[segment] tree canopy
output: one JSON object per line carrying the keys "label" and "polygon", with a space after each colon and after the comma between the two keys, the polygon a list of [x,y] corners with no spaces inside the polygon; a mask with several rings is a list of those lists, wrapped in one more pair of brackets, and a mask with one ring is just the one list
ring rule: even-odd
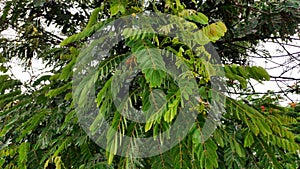
{"label": "tree canopy", "polygon": [[[193,168],[298,168],[300,164],[300,104],[292,101],[289,106],[280,106],[281,94],[294,93],[299,94],[299,77],[270,76],[265,68],[251,64],[252,55],[269,60],[273,56],[265,50],[257,47],[259,43],[270,41],[280,45],[285,53],[281,56],[298,63],[299,55],[289,52],[286,47],[293,40],[299,40],[300,3],[295,0],[276,1],[228,0],[205,1],[197,0],[136,1],[122,0],[101,1],[75,0],[7,0],[0,3],[0,32],[10,29],[18,34],[14,37],[1,36],[0,43],[0,167],[5,168]],[[18,59],[26,69],[30,69],[35,59],[41,59],[52,68],[48,74],[43,74],[23,83],[11,73],[12,68],[9,63],[14,59]],[[295,81],[294,85],[277,91],[258,93],[251,86],[252,80],[261,83],[270,80],[280,81],[287,80]],[[150,154],[155,145],[164,152],[148,156],[138,156],[144,151]],[[289,67],[283,64],[284,70],[299,69],[299,64]],[[147,120],[140,122],[130,118],[140,119],[141,111]],[[177,143],[167,148],[163,147],[173,140]],[[152,138],[153,142],[143,142],[141,138]],[[108,130],[103,123],[109,125]]]}

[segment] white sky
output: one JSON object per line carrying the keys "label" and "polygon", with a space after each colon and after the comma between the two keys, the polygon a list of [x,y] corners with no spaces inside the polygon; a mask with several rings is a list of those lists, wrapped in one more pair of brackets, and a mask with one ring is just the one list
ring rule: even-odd
{"label": "white sky", "polygon": [[[49,69],[45,68],[45,64],[43,64],[42,59],[33,59],[32,63],[32,67],[27,71],[25,71],[25,67],[21,65],[21,61],[16,58],[13,58],[10,63],[8,63],[12,68],[10,73],[11,73],[18,79],[22,81],[20,82],[28,82],[32,76],[37,76],[42,72],[44,72],[51,69]],[[17,32],[14,30],[10,28],[6,29],[8,30],[3,31],[0,33],[0,37],[3,36],[10,38],[8,39],[13,39],[17,36]]]}
{"label": "white sky", "polygon": [[[298,64],[297,68],[292,69],[283,75],[283,77],[285,77],[300,78],[300,65],[299,67],[300,61],[300,47],[289,46],[285,46],[286,49],[291,53],[299,53],[294,55],[294,57],[298,58],[298,60],[293,60],[289,57],[288,56],[284,57],[277,57],[271,58],[268,60],[261,58],[252,58],[251,60],[253,65],[261,66],[264,68],[266,68],[271,77],[272,76],[278,76],[287,69]],[[256,92],[264,92],[268,90],[275,91],[280,91],[280,87],[286,88],[286,84],[279,83],[279,84],[273,81],[265,81],[264,84],[256,83],[255,84],[255,88]],[[279,44],[276,44],[272,42],[268,42],[263,44],[262,45],[261,43],[260,48],[267,50],[270,52],[271,56],[278,56],[282,55],[287,54]],[[300,102],[300,95],[298,94],[294,94],[290,93],[288,94],[289,98],[290,98],[296,102]],[[300,46],[300,42],[299,40],[297,41],[295,40],[288,44],[299,46]],[[291,86],[297,81],[287,81],[286,83],[290,86]],[[285,105],[290,102],[292,101],[289,100],[288,100],[281,102]],[[278,63],[285,65],[284,67],[278,67]]]}

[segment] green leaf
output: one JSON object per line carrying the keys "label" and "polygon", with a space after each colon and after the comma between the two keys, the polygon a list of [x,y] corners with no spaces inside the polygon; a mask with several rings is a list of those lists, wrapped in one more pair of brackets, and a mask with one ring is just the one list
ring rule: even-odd
{"label": "green leaf", "polygon": [[212,64],[208,62],[203,59],[201,59],[202,62],[205,66],[206,71],[208,72],[208,76],[210,77],[211,76],[216,76],[216,72],[215,69]]}
{"label": "green leaf", "polygon": [[243,78],[248,79],[249,78],[249,74],[243,66],[238,66],[237,69],[239,72],[239,73]]}
{"label": "green leaf", "polygon": [[49,91],[45,96],[52,98],[58,95],[64,93],[62,92],[66,92],[66,90],[71,89],[72,85],[71,83],[66,83],[66,84],[60,87]]}
{"label": "green leaf", "polygon": [[226,26],[222,21],[218,21],[216,24],[216,30],[219,37],[223,37],[227,31],[227,27]]}
{"label": "green leaf", "polygon": [[77,33],[79,34],[74,34],[63,40],[60,44],[61,46],[65,46],[78,41],[88,37],[92,35],[95,31],[99,30],[104,24],[105,26],[105,23],[110,21],[110,19],[107,19],[107,21],[99,22],[90,27],[85,29],[81,32]]}
{"label": "green leaf", "polygon": [[259,66],[254,66],[250,67],[246,67],[247,72],[249,73],[250,77],[260,82],[264,80],[268,80],[266,81],[270,80],[270,76],[267,71],[263,68]]}
{"label": "green leaf", "polygon": [[27,160],[28,162],[27,156],[30,146],[30,144],[26,142],[23,142],[19,147],[18,154],[19,152],[18,159],[18,167],[22,169],[26,169],[27,168],[26,165]]}
{"label": "green leaf", "polygon": [[254,142],[253,136],[251,132],[248,132],[245,138],[244,143],[244,147],[250,147]]}
{"label": "green leaf", "polygon": [[205,45],[209,43],[210,41],[210,39],[204,34],[202,30],[199,30],[197,31],[193,34],[194,36],[195,41],[200,45]]}
{"label": "green leaf", "polygon": [[263,135],[268,136],[266,135],[271,135],[272,133],[272,132],[269,125],[265,122],[267,121],[263,121],[263,119],[256,119],[255,118],[254,123],[256,123],[260,130]]}
{"label": "green leaf", "polygon": [[186,17],[185,18],[192,21],[205,25],[206,24],[208,24],[208,17],[202,13],[200,12],[195,13],[197,14],[193,14]]}
{"label": "green leaf", "polygon": [[68,137],[63,140],[63,141],[54,153],[53,156],[56,157],[65,149],[69,146],[70,146],[70,142],[71,143],[73,139],[70,137]]}
{"label": "green leaf", "polygon": [[269,81],[270,80],[270,76],[267,71],[263,68],[259,66],[253,66],[252,69],[254,72],[255,73],[256,73],[258,77],[260,77],[261,80],[265,80]]}
{"label": "green leaf", "polygon": [[201,131],[198,129],[196,129],[193,133],[193,138],[192,136],[193,139],[192,140],[193,144],[198,145],[202,143],[200,140],[201,140]]}
{"label": "green leaf", "polygon": [[155,48],[150,48],[152,49],[146,49],[139,51],[136,52],[135,55],[137,61],[139,66],[142,70],[142,71],[145,75],[146,80],[150,83],[150,87],[158,87],[162,84],[163,80],[166,76],[166,72],[167,72],[165,65],[165,63],[162,57],[159,49]]}
{"label": "green leaf", "polygon": [[150,106],[145,112],[145,114],[148,120],[147,121],[145,129],[147,132],[155,122],[160,120],[162,115],[166,110],[167,106],[167,102],[166,97],[163,91],[162,91],[158,89],[154,89],[156,90],[152,90],[148,97],[149,98]]}
{"label": "green leaf", "polygon": [[5,162],[5,159],[1,158],[0,159],[0,166],[3,166]]}
{"label": "green leaf", "polygon": [[217,145],[210,139],[208,139],[205,143],[205,152],[204,150],[205,156],[205,169],[213,169],[218,167],[218,160],[217,149]]}
{"label": "green leaf", "polygon": [[152,127],[154,123],[154,122],[152,119],[151,121],[147,121],[145,125],[145,132],[148,132]]}
{"label": "green leaf", "polygon": [[235,149],[239,157],[245,157],[245,153],[243,149],[238,142],[234,139],[233,141],[234,143]]}
{"label": "green leaf", "polygon": [[61,73],[59,77],[60,81],[61,80],[67,81],[71,76],[73,72],[72,73],[72,69],[76,62],[76,58],[74,56],[73,59],[63,68]]}
{"label": "green leaf", "polygon": [[120,12],[122,13],[120,14],[125,14],[126,10],[126,2],[123,2],[123,0],[113,0],[111,5],[110,8],[111,16],[117,15],[119,11]]}
{"label": "green leaf", "polygon": [[205,35],[213,42],[215,42],[225,35],[225,34],[227,31],[227,29],[224,23],[220,21],[216,23],[213,23],[203,28],[202,29]]}
{"label": "green leaf", "polygon": [[175,118],[177,114],[177,109],[179,105],[179,102],[181,102],[177,99],[175,99],[175,100],[168,104],[168,109],[164,115],[164,119],[165,121],[170,123]]}
{"label": "green leaf", "polygon": [[225,68],[226,73],[225,74],[226,77],[233,80],[238,80],[239,81],[242,88],[245,89],[247,88],[247,84],[248,84],[247,80],[240,76],[236,74],[232,74],[232,72],[229,73],[228,70],[227,72]]}
{"label": "green leaf", "polygon": [[216,130],[213,135],[215,140],[218,145],[218,146],[223,147],[224,147],[225,143],[224,145],[224,140],[222,136],[220,131],[218,130]]}
{"label": "green leaf", "polygon": [[91,27],[97,22],[98,16],[100,11],[103,10],[103,5],[100,7],[98,7],[93,10],[93,12],[92,12],[87,25],[86,28],[90,28]]}
{"label": "green leaf", "polygon": [[41,123],[44,118],[49,112],[46,110],[42,109],[41,111],[36,112],[25,122],[20,125],[17,130],[18,131],[20,132],[19,137],[15,140],[20,141],[25,137],[25,136],[29,134]]}

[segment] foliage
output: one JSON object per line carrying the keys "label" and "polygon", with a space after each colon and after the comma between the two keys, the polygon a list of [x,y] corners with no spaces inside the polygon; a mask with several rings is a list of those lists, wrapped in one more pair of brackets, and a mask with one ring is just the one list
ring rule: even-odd
{"label": "foliage", "polygon": [[[271,79],[269,75],[262,67],[246,66],[241,62],[247,54],[246,50],[254,50],[258,41],[274,36],[278,36],[283,39],[288,39],[290,34],[294,34],[299,22],[298,10],[299,3],[292,1],[286,1],[278,6],[278,2],[250,1],[199,1],[183,1],[175,0],[142,2],[138,1],[75,1],[71,0],[57,1],[38,0],[40,1],[6,1],[1,18],[1,31],[11,26],[18,31],[19,35],[15,40],[2,39],[0,60],[6,71],[5,64],[15,57],[25,60],[25,66],[34,57],[41,58],[54,67],[51,76],[47,75],[38,78],[22,93],[22,83],[8,75],[0,75],[0,102],[0,167],[5,168],[46,168],[52,166],[59,168],[210,168],[299,168],[299,106],[281,107],[273,96],[267,95],[259,99],[252,95],[241,99],[234,99],[226,96],[226,106],[219,126],[210,138],[203,143],[201,139],[202,128],[210,108],[213,90],[211,82],[216,73],[210,69],[213,65],[193,52],[192,48],[177,39],[154,34],[145,34],[132,29],[124,31],[125,43],[112,49],[113,55],[105,57],[99,66],[97,74],[91,77],[87,76],[75,93],[79,100],[73,100],[72,85],[73,68],[76,63],[88,49],[84,48],[87,40],[96,31],[114,19],[144,11],[159,11],[175,15],[201,30],[199,36],[204,35],[209,38],[203,41],[196,40],[200,53],[207,53],[204,45],[213,41],[222,58],[227,86],[239,91],[245,91],[251,78],[259,82]],[[116,156],[113,152],[117,151],[113,133],[106,136],[113,141],[106,143],[113,151],[109,152],[101,148],[90,139],[79,124],[74,105],[83,105],[90,86],[95,84],[97,105],[106,118],[110,120],[110,124],[125,134],[131,133],[133,137],[157,136],[159,132],[164,131],[175,120],[183,101],[190,100],[192,84],[181,84],[187,88],[181,92],[170,76],[159,70],[168,70],[161,57],[150,63],[151,55],[158,56],[157,50],[151,50],[150,54],[142,53],[151,48],[167,50],[175,55],[175,64],[185,63],[192,72],[201,97],[198,107],[196,120],[188,135],[177,145],[170,150],[157,156],[146,158],[136,158]],[[168,101],[160,113],[162,118],[142,124],[127,120],[115,108],[112,101],[113,95],[109,89],[117,83],[112,77],[117,70],[117,66],[124,61],[129,64],[140,64],[143,73],[135,78],[130,91],[130,107],[141,107],[146,111],[157,110],[148,104],[160,98],[137,101],[137,98],[148,98],[152,89],[160,89],[167,94]],[[61,28],[61,33],[69,37],[63,40],[58,36],[47,31],[42,23],[42,16],[46,24],[52,24]],[[286,15],[290,17],[289,24],[281,24]],[[137,56],[128,60],[127,55],[137,51]],[[75,7],[85,12],[70,12]],[[163,31],[170,32],[165,26]]]}

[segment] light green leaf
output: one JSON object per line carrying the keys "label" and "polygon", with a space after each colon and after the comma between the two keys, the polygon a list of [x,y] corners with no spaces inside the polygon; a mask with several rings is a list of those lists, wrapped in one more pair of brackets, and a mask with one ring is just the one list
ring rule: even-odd
{"label": "light green leaf", "polygon": [[243,149],[238,142],[234,139],[233,141],[234,143],[235,149],[239,157],[245,157],[245,153]]}
{"label": "light green leaf", "polygon": [[122,13],[120,14],[124,14],[126,11],[126,5],[125,7],[126,1],[124,4],[122,1],[114,0],[111,5],[110,8],[111,16],[117,15],[119,11],[120,12]]}
{"label": "light green leaf", "polygon": [[251,132],[248,132],[245,138],[244,143],[244,147],[250,147],[254,142],[253,136]]}
{"label": "light green leaf", "polygon": [[198,23],[203,24],[203,25],[208,24],[208,17],[202,13],[200,12],[195,13],[197,14],[193,14],[189,16],[185,17],[186,19],[191,20]]}
{"label": "light green leaf", "polygon": [[19,149],[18,154],[19,152],[18,161],[18,167],[21,169],[25,169],[27,168],[26,165],[27,160],[28,162],[27,156],[30,146],[28,142],[23,142],[19,147]]}

